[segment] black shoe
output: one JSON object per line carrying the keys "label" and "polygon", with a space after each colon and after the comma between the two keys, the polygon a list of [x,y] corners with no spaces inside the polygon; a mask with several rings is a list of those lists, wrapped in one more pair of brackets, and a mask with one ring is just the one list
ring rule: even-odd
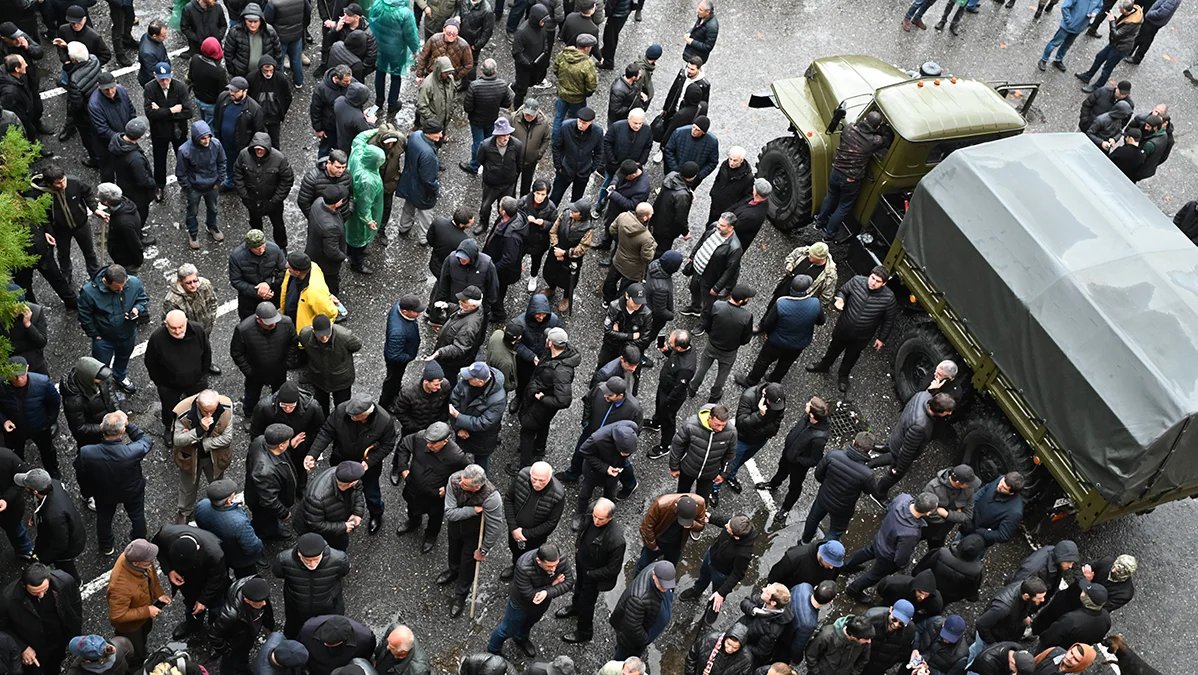
{"label": "black shoe", "polygon": [[408,518],[401,527],[397,528],[397,535],[401,536],[415,531],[419,529],[421,525],[421,520],[417,518]]}
{"label": "black shoe", "polygon": [[756,382],[749,380],[747,376],[738,374],[733,377],[735,383],[743,388],[748,388],[756,385]]}
{"label": "black shoe", "polygon": [[763,481],[754,483],[755,490],[773,492],[777,490],[781,486],[776,486],[772,484],[768,481]]}
{"label": "black shoe", "polygon": [[634,16],[634,20],[637,22],[641,22],[642,20],[642,11],[641,9],[637,9]]}
{"label": "black shoe", "polygon": [[1042,59],[1038,63],[1038,69],[1043,72],[1046,71],[1047,67],[1047,61]]}
{"label": "black shoe", "polygon": [[1126,57],[1122,60],[1126,63],[1133,65],[1138,65],[1142,62],[1140,58],[1132,57]]}
{"label": "black shoe", "polygon": [[599,258],[597,262],[599,266],[607,267],[611,266],[612,262],[612,258],[610,255],[606,255]]}
{"label": "black shoe", "polygon": [[689,602],[697,600],[699,596],[698,592],[694,586],[692,586],[679,594],[678,599],[685,602]]}
{"label": "black shoe", "polygon": [[733,478],[726,478],[725,482],[730,489],[737,494],[741,494],[743,490],[742,486],[737,479]]}
{"label": "black shoe", "polygon": [[580,477],[578,473],[568,470],[557,474],[558,479],[562,482],[569,483],[577,483]]}
{"label": "black shoe", "polygon": [[174,628],[172,632],[172,639],[177,640],[184,640],[191,632],[191,626],[189,621],[185,620],[178,623]]}
{"label": "black shoe", "polygon": [[499,577],[501,581],[508,582],[513,578],[514,574],[514,566],[509,566],[500,573]]}
{"label": "black shoe", "polygon": [[464,610],[466,602],[465,596],[455,596],[451,602],[450,611],[450,617],[455,618],[460,617]]}
{"label": "black shoe", "polygon": [[843,376],[838,379],[838,388],[840,392],[846,394],[849,392],[851,385],[849,378]]}
{"label": "black shoe", "polygon": [[713,626],[718,618],[719,614],[713,607],[712,603],[710,601],[706,607],[702,619],[703,624],[708,627]]}
{"label": "black shoe", "polygon": [[712,510],[718,507],[720,499],[719,498],[719,492],[712,491],[707,499],[707,503]]}
{"label": "black shoe", "polygon": [[784,512],[780,511],[775,514],[773,521],[773,529],[778,530],[783,529],[786,525],[789,514],[789,512]]}
{"label": "black shoe", "polygon": [[75,134],[76,130],[75,126],[72,124],[66,124],[56,137],[60,143],[65,142]]}
{"label": "black shoe", "polygon": [[1062,61],[1057,61],[1053,60],[1051,65],[1058,70],[1062,72],[1067,72],[1067,68]]}
{"label": "black shoe", "polygon": [[621,487],[616,496],[617,502],[624,501],[630,498],[633,493],[639,488],[639,482],[633,484],[632,488],[625,487]]}
{"label": "black shoe", "polygon": [[934,26],[935,30],[940,31],[944,29],[945,25],[945,21],[941,21],[937,22]]}
{"label": "black shoe", "polygon": [[370,516],[367,531],[370,536],[375,536],[381,528],[384,519],[382,514],[378,514],[377,516],[373,515]]}
{"label": "black shoe", "polygon": [[422,541],[421,552],[423,554],[427,554],[433,550],[436,544],[436,540],[433,538],[426,538]]}
{"label": "black shoe", "polygon": [[955,36],[960,34],[959,26],[956,22],[950,25],[950,33]]}
{"label": "black shoe", "polygon": [[553,616],[559,619],[563,619],[573,617],[577,615],[577,612],[573,606],[573,604],[557,609]]}
{"label": "black shoe", "polygon": [[458,164],[459,168],[464,172],[474,177],[478,178],[478,170],[472,167],[469,162],[464,161],[460,161]]}
{"label": "black shoe", "polygon": [[577,631],[561,635],[561,639],[565,642],[571,644],[578,644],[587,643],[592,640],[592,636],[579,633]]}
{"label": "black shoe", "polygon": [[216,376],[222,375],[222,371],[220,367],[214,364],[209,366],[209,374]]}
{"label": "black shoe", "polygon": [[458,571],[450,569],[442,572],[436,579],[436,585],[446,585],[454,581],[458,578]]}
{"label": "black shoe", "polygon": [[572,518],[570,527],[573,532],[578,532],[582,529],[584,516],[583,514],[575,514]]}
{"label": "black shoe", "polygon": [[652,369],[656,365],[654,360],[646,356],[642,356],[641,363],[641,369]]}
{"label": "black shoe", "polygon": [[81,163],[85,167],[93,169],[99,169],[99,162],[93,158],[87,157],[82,160]]}
{"label": "black shoe", "polygon": [[649,420],[645,421],[642,425],[644,429],[656,431],[660,431],[662,425],[654,417]]}
{"label": "black shoe", "polygon": [[825,365],[825,364],[821,362],[816,363],[812,364],[805,367],[805,370],[810,373],[828,373],[830,366],[830,364]]}
{"label": "black shoe", "polygon": [[850,587],[845,587],[845,594],[857,602],[869,606],[872,602],[872,598],[868,592],[856,590]]}
{"label": "black shoe", "polygon": [[516,462],[512,462],[505,465],[504,470],[506,474],[513,477],[517,476],[523,467]]}
{"label": "black shoe", "polygon": [[697,337],[705,335],[707,331],[701,327],[696,328],[692,329],[691,334],[692,336]]}
{"label": "black shoe", "polygon": [[1009,9],[1014,7],[1015,3],[1015,0],[1008,0],[1005,5],[1005,8]]}
{"label": "black shoe", "polygon": [[687,316],[692,316],[696,317],[701,315],[701,308],[697,307],[687,306],[678,311],[679,314]]}
{"label": "black shoe", "polygon": [[158,243],[156,237],[146,235],[141,238],[141,244],[144,246],[152,246]]}
{"label": "black shoe", "polygon": [[522,652],[529,658],[534,658],[538,655],[538,650],[534,643],[533,643],[528,639],[521,639],[513,638],[513,641]]}
{"label": "black shoe", "polygon": [[399,486],[401,481],[402,477],[401,471],[396,467],[390,471],[389,476],[390,483],[394,486]]}
{"label": "black shoe", "polygon": [[659,445],[649,450],[647,454],[648,459],[653,460],[660,459],[669,455],[670,451],[669,447]]}
{"label": "black shoe", "polygon": [[41,135],[52,135],[56,133],[56,130],[44,122],[39,120],[36,124],[37,131]]}
{"label": "black shoe", "polygon": [[364,261],[357,266],[351,265],[351,269],[354,271],[364,275],[372,275],[374,272],[372,268],[371,268],[366,261]]}
{"label": "black shoe", "polygon": [[122,67],[128,67],[133,65],[132,61],[128,55],[120,51],[118,51],[115,57],[117,64]]}

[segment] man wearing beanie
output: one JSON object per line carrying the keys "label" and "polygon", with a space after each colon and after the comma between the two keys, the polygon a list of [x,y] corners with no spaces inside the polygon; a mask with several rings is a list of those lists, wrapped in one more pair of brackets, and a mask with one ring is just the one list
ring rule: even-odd
{"label": "man wearing beanie", "polygon": [[[195,105],[201,119],[211,125],[213,124],[215,107],[219,96],[223,93],[229,82],[229,76],[223,65],[223,48],[218,37],[210,35],[203,38],[201,42],[192,46],[190,59],[188,63],[188,79],[194,98]],[[184,9],[184,34],[188,29],[186,23],[187,11],[193,7],[201,7],[206,4],[215,6],[215,0],[191,0]],[[209,11],[210,7],[204,10],[209,15],[219,16],[222,26],[219,34],[223,35],[225,31],[224,25],[225,19],[223,10],[218,8],[214,11]]]}
{"label": "man wearing beanie", "polygon": [[277,392],[260,400],[253,412],[250,433],[251,438],[262,436],[271,424],[282,424],[288,426],[294,434],[288,445],[287,456],[293,468],[296,482],[295,497],[301,497],[309,476],[303,466],[305,457],[324,422],[325,415],[309,393],[302,391],[295,382],[287,381],[282,384]]}
{"label": "man wearing beanie", "polygon": [[233,502],[233,497],[237,491],[237,485],[232,480],[222,479],[209,484],[206,498],[197,503],[194,515],[197,525],[219,536],[228,567],[232,569],[235,578],[250,576],[263,564],[263,544],[253,529],[249,516],[241,506]]}
{"label": "man wearing beanie", "polygon": [[945,605],[964,600],[978,601],[983,575],[983,564],[981,559],[986,550],[986,543],[979,534],[968,534],[953,544],[937,549],[931,549],[913,570],[918,575],[926,570],[933,573],[937,590]]}
{"label": "man wearing beanie", "polygon": [[110,573],[107,589],[108,618],[117,636],[129,639],[134,648],[129,662],[132,670],[140,668],[146,657],[146,640],[153,626],[153,621],[173,599],[163,591],[154,562],[160,548],[144,539],[136,539],[129,544],[117,559]]}
{"label": "man wearing beanie", "polygon": [[444,492],[449,476],[469,465],[469,461],[456,442],[449,425],[442,421],[433,421],[425,429],[404,436],[396,446],[394,469],[398,478],[405,480],[403,496],[407,506],[407,521],[396,530],[399,536],[418,530],[425,513],[429,518],[422,545],[422,554],[427,554],[435,545],[444,517]]}
{"label": "man wearing beanie", "polygon": [[383,521],[384,504],[379,484],[383,461],[395,445],[396,435],[394,422],[390,413],[366,397],[356,396],[337,405],[326,419],[305,460],[305,468],[310,471],[314,468],[317,459],[331,446],[330,465],[339,467],[346,462],[357,462],[363,470],[360,478],[369,512],[368,534],[376,535]]}
{"label": "man wearing beanie", "polygon": [[970,675],[1034,675],[1036,666],[1035,661],[1031,654],[1021,649],[1020,643],[1012,641],[1005,641],[991,645],[980,652],[971,662],[966,665],[966,672]]}
{"label": "man wearing beanie", "polygon": [[152,542],[156,547],[156,554],[159,565],[169,582],[173,596],[182,594],[185,609],[183,621],[177,624],[172,633],[172,639],[181,640],[203,628],[206,609],[211,608],[215,611],[223,602],[228,584],[228,569],[219,536],[211,531],[190,525],[164,525],[153,537]]}
{"label": "man wearing beanie", "polygon": [[245,502],[252,515],[252,525],[259,538],[269,540],[283,540],[289,536],[282,527],[291,520],[291,508],[294,504],[297,491],[296,470],[291,461],[288,452],[296,435],[289,425],[273,422],[264,430],[264,434],[255,436],[249,445],[246,460]]}
{"label": "man wearing beanie", "polygon": [[223,604],[215,613],[210,634],[217,646],[223,647],[220,665],[220,673],[235,674],[249,672],[249,655],[260,634],[274,632],[275,626],[274,610],[271,601],[269,584],[260,576],[248,576],[233,583]]}
{"label": "man wearing beanie", "polygon": [[282,47],[277,33],[273,27],[264,21],[264,13],[262,8],[257,2],[251,2],[245,5],[240,14],[240,21],[231,26],[223,41],[226,66],[231,76],[246,77],[256,65],[257,59],[263,54],[268,54],[280,61],[283,57]]}
{"label": "man wearing beanie", "polygon": [[[329,547],[321,536],[313,531],[300,536],[294,547],[280,552],[272,563],[272,574],[283,581],[285,624],[283,634],[295,638],[306,620],[319,615],[345,613],[342,580],[351,571],[345,552]],[[270,652],[271,638],[262,648],[260,654]]]}
{"label": "man wearing beanie", "polygon": [[653,203],[653,217],[648,224],[656,243],[655,256],[660,257],[672,249],[675,239],[680,236],[690,238],[689,225],[689,217],[694,195],[694,187],[697,183],[698,166],[695,162],[689,161],[681,164],[678,171],[666,174],[661,189]]}
{"label": "man wearing beanie", "polygon": [[709,131],[711,124],[707,116],[698,116],[691,125],[678,128],[670,136],[664,146],[664,169],[667,173],[679,170],[682,164],[688,161],[694,161],[698,166],[698,172],[693,183],[696,187],[702,183],[708,175],[716,169],[719,163],[719,142],[715,134]]}
{"label": "man wearing beanie", "polygon": [[4,588],[0,597],[0,626],[15,639],[21,659],[31,656],[36,660],[32,663],[25,663],[25,673],[58,673],[60,665],[66,656],[67,639],[81,632],[82,622],[82,604],[78,583],[64,570],[52,570],[45,564],[33,563]]}
{"label": "man wearing beanie", "polygon": [[559,325],[544,332],[544,354],[537,359],[525,389],[515,395],[522,397],[519,413],[521,427],[519,464],[508,464],[507,472],[513,476],[522,468],[532,464],[534,456],[544,457],[549,434],[555,416],[559,411],[568,409],[573,401],[572,388],[576,369],[581,362],[581,355],[569,342],[569,336]]}
{"label": "man wearing beanie", "polygon": [[[399,425],[400,436],[405,436],[425,430],[432,422],[447,422],[449,418],[448,405],[451,388],[440,364],[435,361],[424,361],[421,376],[406,383],[400,390],[390,407]],[[399,472],[398,455],[393,455],[392,468],[390,478],[392,485],[399,485]]]}
{"label": "man wearing beanie", "polygon": [[267,240],[265,234],[259,229],[249,229],[244,236],[244,243],[234,248],[229,257],[228,266],[230,283],[237,292],[239,321],[253,315],[258,304],[263,301],[272,301],[277,306],[277,298],[287,269],[286,256],[280,246]]}
{"label": "man wearing beanie", "polygon": [[[292,78],[278,66],[278,61],[270,54],[263,54],[257,61],[255,70],[247,76],[249,98],[257,102],[262,110],[263,123],[272,140],[272,146],[276,149],[280,149],[281,127],[291,107],[293,99],[293,87]],[[302,73],[302,67],[294,71],[297,82],[294,87],[298,88],[303,84],[300,80]]]}
{"label": "man wearing beanie", "polygon": [[1062,647],[1055,647],[1039,652],[1034,659],[1037,665],[1036,675],[1050,675],[1054,673],[1083,673],[1093,664],[1097,657],[1097,653],[1092,645],[1076,642],[1066,649]]}
{"label": "man wearing beanie", "polygon": [[[295,529],[302,533],[316,532],[332,547],[342,551],[348,550],[349,535],[359,527],[366,512],[365,500],[361,483],[366,471],[363,461],[347,460],[319,472],[310,480],[296,518]],[[305,461],[305,467],[315,466],[315,458],[310,455]]]}
{"label": "man wearing beanie", "polygon": [[323,314],[331,320],[339,319],[344,308],[329,290],[320,266],[313,264],[307,255],[298,251],[292,251],[287,256],[287,269],[280,292],[279,305],[285,315],[293,320],[297,332],[310,325],[316,315]]}
{"label": "man wearing beanie", "polygon": [[253,667],[253,672],[257,675],[306,675],[307,671],[306,667],[309,656],[307,649],[299,642],[286,639],[282,631],[277,631],[270,634],[257,653]]}
{"label": "man wearing beanie", "polygon": [[77,636],[71,639],[67,646],[69,659],[62,670],[69,675],[84,675],[92,673],[99,675],[124,675],[132,670],[129,661],[132,656],[133,648],[132,644],[127,638],[117,637],[107,640],[101,635],[91,634]]}
{"label": "man wearing beanie", "polygon": [[141,224],[144,226],[148,221],[149,206],[156,194],[156,183],[150,161],[138,142],[149,132],[150,127],[145,118],[135,117],[127,123],[122,134],[114,135],[108,146],[108,152],[112,158],[115,183],[121,188],[121,193],[136,205]]}

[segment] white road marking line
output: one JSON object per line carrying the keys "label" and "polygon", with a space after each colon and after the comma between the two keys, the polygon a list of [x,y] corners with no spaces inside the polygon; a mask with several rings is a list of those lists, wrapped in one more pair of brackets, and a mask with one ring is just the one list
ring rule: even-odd
{"label": "white road marking line", "polygon": [[[742,466],[747,469],[754,484],[765,481],[763,474],[759,471],[754,459],[750,458]],[[771,493],[767,490],[755,490],[765,505],[768,511],[772,514],[777,511],[777,506],[774,501]]]}
{"label": "white road marking line", "polygon": [[105,572],[101,575],[83,585],[79,591],[83,600],[87,600],[88,598],[106,587],[110,578],[111,570]]}
{"label": "white road marking line", "polygon": [[[219,317],[236,309],[238,301],[235,299],[222,303],[218,308],[216,316]],[[136,358],[144,355],[149,340],[138,343],[135,347],[130,358]]]}
{"label": "white road marking line", "polygon": [[[56,87],[40,93],[40,98],[44,101],[67,93],[65,89],[61,87]],[[137,64],[120,68],[109,72],[115,77],[120,77],[124,75],[137,72],[140,66]],[[175,57],[180,55],[186,51],[186,48],[181,48],[168,52],[169,57]]]}

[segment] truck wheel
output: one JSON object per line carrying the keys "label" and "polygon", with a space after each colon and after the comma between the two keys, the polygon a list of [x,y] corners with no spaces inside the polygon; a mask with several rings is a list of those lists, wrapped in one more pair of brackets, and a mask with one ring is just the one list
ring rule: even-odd
{"label": "truck wheel", "polygon": [[1030,448],[1003,417],[996,412],[981,410],[962,421],[959,437],[963,463],[970,465],[984,484],[1010,471],[1018,471],[1024,475],[1026,481],[1023,493],[1025,499],[1031,499],[1039,490],[1044,473],[1033,460],[1033,454]]}
{"label": "truck wheel", "polygon": [[904,334],[895,355],[892,373],[893,382],[898,399],[904,404],[921,389],[924,378],[934,371],[937,365],[945,359],[952,359],[960,365],[962,361],[947,341],[931,324],[921,323],[915,325]]}
{"label": "truck wheel", "polygon": [[810,149],[804,140],[796,136],[776,138],[767,143],[758,158],[758,176],[766,179],[771,183],[772,191],[768,198],[768,218],[779,231],[789,232],[812,223],[812,191]]}

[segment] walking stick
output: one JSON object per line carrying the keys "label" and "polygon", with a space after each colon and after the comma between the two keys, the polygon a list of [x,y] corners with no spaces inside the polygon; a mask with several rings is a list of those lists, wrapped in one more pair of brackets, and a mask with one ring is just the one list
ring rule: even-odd
{"label": "walking stick", "polygon": [[[480,561],[474,560],[475,568],[472,585],[470,611],[470,620],[475,620],[476,611],[477,595],[481,565]],[[476,551],[481,550],[481,546],[483,542],[483,537],[485,530],[485,514],[481,514],[478,541]]]}

